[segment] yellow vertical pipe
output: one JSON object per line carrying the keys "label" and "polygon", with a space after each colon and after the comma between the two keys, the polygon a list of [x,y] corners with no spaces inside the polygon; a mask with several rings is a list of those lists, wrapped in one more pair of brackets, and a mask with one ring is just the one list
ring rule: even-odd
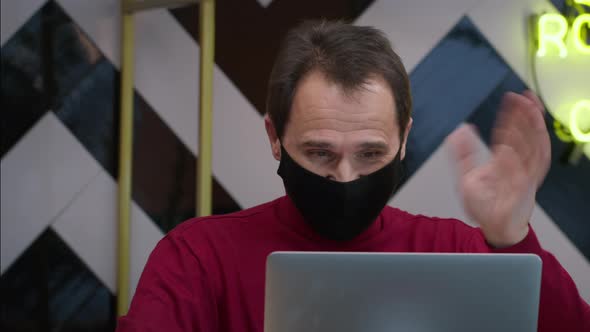
{"label": "yellow vertical pipe", "polygon": [[214,50],[215,18],[215,5],[214,0],[201,0],[200,5],[199,29],[200,49],[200,91],[199,142],[199,152],[197,166],[197,185],[196,196],[197,216],[206,216],[212,214],[212,120],[213,86]]}
{"label": "yellow vertical pipe", "polygon": [[134,28],[133,13],[122,11],[121,64],[120,126],[119,159],[118,194],[118,241],[117,284],[118,293],[117,298],[117,316],[125,315],[128,309],[129,295],[129,280],[130,250],[129,246],[130,236],[130,217],[131,197],[132,163],[133,119],[133,93],[134,59]]}

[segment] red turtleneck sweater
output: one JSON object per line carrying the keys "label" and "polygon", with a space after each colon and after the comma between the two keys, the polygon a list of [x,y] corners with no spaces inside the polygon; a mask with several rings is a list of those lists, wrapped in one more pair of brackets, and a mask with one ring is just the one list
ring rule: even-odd
{"label": "red turtleneck sweater", "polygon": [[337,242],[318,237],[304,221],[289,198],[284,196],[274,201],[237,213],[189,220],[178,226],[161,240],[152,253],[143,272],[127,316],[120,318],[117,332],[164,331],[170,332],[191,331],[207,332],[220,331],[263,331],[265,272],[266,257],[273,251],[346,251],[381,252],[533,253],[539,255],[543,262],[538,331],[590,331],[590,307],[580,296],[571,278],[551,254],[543,250],[532,229],[523,241],[511,247],[497,250],[487,245],[481,232],[457,220],[417,216],[386,206],[375,222],[363,233],[351,241]]}

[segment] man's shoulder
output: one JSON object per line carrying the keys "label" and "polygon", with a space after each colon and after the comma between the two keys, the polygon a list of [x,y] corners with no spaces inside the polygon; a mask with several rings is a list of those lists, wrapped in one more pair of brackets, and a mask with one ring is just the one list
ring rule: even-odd
{"label": "man's shoulder", "polygon": [[473,227],[458,219],[446,217],[437,217],[420,214],[413,214],[405,210],[387,205],[383,210],[386,222],[400,224],[415,227],[437,228],[444,227],[458,228],[466,231],[473,230]]}
{"label": "man's shoulder", "polygon": [[263,222],[263,223],[273,219],[275,212],[275,206],[280,198],[250,208],[227,214],[192,218],[181,223],[167,234],[171,237],[182,237],[189,236],[195,233],[204,232],[214,232],[219,231],[236,226],[243,226],[246,222],[248,225]]}
{"label": "man's shoulder", "polygon": [[411,248],[415,251],[434,252],[463,252],[467,247],[477,233],[477,228],[471,226],[460,220],[454,218],[434,217],[421,214],[414,214],[395,208],[389,207],[385,209],[385,227],[398,237],[404,238],[404,234],[411,244]]}

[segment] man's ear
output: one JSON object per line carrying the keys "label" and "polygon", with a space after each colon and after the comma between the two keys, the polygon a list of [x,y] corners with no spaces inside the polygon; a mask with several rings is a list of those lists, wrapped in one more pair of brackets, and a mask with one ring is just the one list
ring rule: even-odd
{"label": "man's ear", "polygon": [[410,116],[410,118],[404,132],[403,140],[400,152],[400,158],[402,161],[405,157],[406,149],[406,144],[408,139],[409,133],[411,129],[413,121],[413,120]]}
{"label": "man's ear", "polygon": [[281,158],[281,145],[280,140],[276,132],[276,129],[267,113],[264,117],[265,128],[268,136],[271,147],[271,151],[274,158],[279,162]]}

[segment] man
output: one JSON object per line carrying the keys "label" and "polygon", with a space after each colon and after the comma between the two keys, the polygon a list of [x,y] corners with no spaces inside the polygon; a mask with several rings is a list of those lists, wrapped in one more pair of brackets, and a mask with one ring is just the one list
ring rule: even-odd
{"label": "man", "polygon": [[278,173],[282,178],[288,195],[262,205],[233,214],[190,220],[180,225],[159,242],[148,260],[127,316],[120,318],[118,331],[263,331],[265,257],[273,251],[451,252],[498,253],[531,253],[539,255],[543,262],[539,323],[539,331],[590,331],[590,308],[580,297],[573,281],[552,255],[542,249],[529,223],[535,202],[535,192],[545,177],[550,161],[550,144],[543,116],[543,106],[532,93],[506,95],[493,135],[491,159],[485,165],[475,165],[474,130],[462,126],[449,138],[455,151],[460,178],[460,187],[466,211],[481,227],[473,228],[457,220],[415,216],[385,205],[400,183],[401,161],[405,158],[407,137],[412,125],[409,81],[403,65],[381,32],[373,28],[326,22],[307,22],[292,30],[286,38],[270,78],[265,124],[274,158],[280,161]]}

